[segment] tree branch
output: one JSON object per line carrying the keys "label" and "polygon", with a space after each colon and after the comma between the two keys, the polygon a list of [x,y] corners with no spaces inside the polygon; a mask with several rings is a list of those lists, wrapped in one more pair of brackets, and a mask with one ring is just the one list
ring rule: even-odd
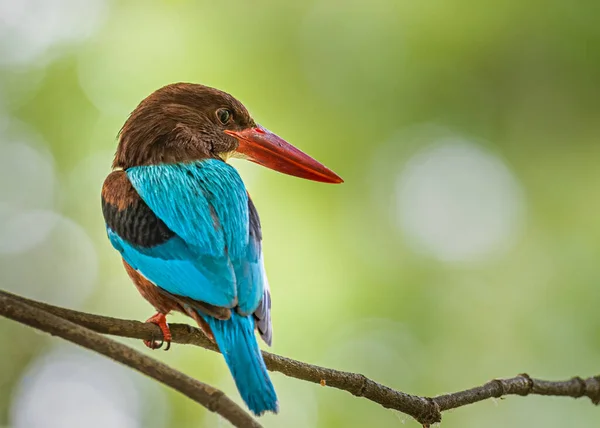
{"label": "tree branch", "polygon": [[237,427],[260,428],[261,425],[229,398],[220,390],[191,378],[150,357],[66,319],[41,308],[41,305],[32,305],[25,299],[0,291],[0,314],[8,318],[46,332],[63,338],[76,344],[104,355],[132,368],[178,391],[212,411],[218,413]]}
{"label": "tree branch", "polygon": [[[507,379],[495,379],[481,386],[458,392],[432,397],[423,397],[411,395],[387,387],[359,374],[320,367],[263,351],[264,359],[269,370],[280,372],[291,377],[340,389],[411,416],[425,426],[441,421],[441,412],[488,399],[493,397],[497,398],[508,395],[546,395],[578,398],[587,396],[595,404],[600,403],[600,376],[584,379],[576,377],[569,380],[556,382],[534,379],[525,374]],[[50,305],[0,291],[0,297],[16,299],[23,303],[33,306],[100,333],[132,338],[148,340],[162,336],[159,329],[156,325],[89,314]],[[174,343],[195,345],[214,351],[218,351],[215,345],[198,329],[186,324],[170,324]]]}

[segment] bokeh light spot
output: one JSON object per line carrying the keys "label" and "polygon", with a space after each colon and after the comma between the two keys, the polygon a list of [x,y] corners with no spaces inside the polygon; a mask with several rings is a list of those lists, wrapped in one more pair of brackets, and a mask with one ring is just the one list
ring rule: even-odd
{"label": "bokeh light spot", "polygon": [[472,143],[459,139],[443,139],[415,154],[401,171],[397,179],[396,191],[397,201],[396,211],[398,224],[406,237],[407,243],[416,251],[425,253],[444,261],[471,261],[484,259],[507,249],[519,232],[524,212],[524,198],[518,182],[502,160]]}
{"label": "bokeh light spot", "polygon": [[[14,222],[21,227],[13,232],[9,236],[26,244],[12,244],[16,247],[37,244],[25,253],[7,254],[0,258],[0,271],[2,272],[3,288],[46,302],[71,307],[80,307],[93,291],[98,275],[98,258],[92,241],[84,229],[72,220],[52,212],[35,211],[20,214],[21,218]],[[43,240],[39,240],[41,232],[35,229],[39,227],[47,234]]]}
{"label": "bokeh light spot", "polygon": [[71,347],[65,347],[53,351],[34,362],[25,373],[15,392],[11,406],[10,415],[13,428],[133,428],[150,426],[144,423],[143,411],[151,412],[153,417],[152,427],[165,426],[165,412],[160,400],[153,401],[153,408],[144,405],[144,398],[136,381],[137,375],[130,370],[95,354],[84,352]]}
{"label": "bokeh light spot", "polygon": [[43,211],[28,211],[24,212],[20,211],[12,215],[4,215],[3,221],[0,225],[0,234],[2,238],[0,241],[0,254],[5,253],[21,253],[40,244],[45,239],[59,219],[57,215],[49,211]]}
{"label": "bokeh light spot", "polygon": [[[20,142],[0,144],[0,149],[3,153],[0,157],[0,255],[26,251],[44,239],[50,231],[54,224],[54,218],[40,213],[37,209],[44,209],[53,208],[56,188],[56,180],[53,161],[51,157],[41,153],[29,145]],[[30,209],[35,212],[25,215]]]}
{"label": "bokeh light spot", "polygon": [[84,2],[73,0],[0,0],[0,65],[20,65],[35,62],[44,62],[53,56],[49,54],[50,49],[87,38],[96,30],[106,15],[107,5],[105,0],[88,0]]}

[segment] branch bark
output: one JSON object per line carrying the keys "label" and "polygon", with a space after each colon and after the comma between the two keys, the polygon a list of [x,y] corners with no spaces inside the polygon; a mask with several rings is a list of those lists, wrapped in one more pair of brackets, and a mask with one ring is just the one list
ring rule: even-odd
{"label": "branch bark", "polygon": [[219,414],[237,427],[250,428],[259,428],[262,426],[220,390],[191,378],[176,370],[127,346],[105,337],[91,330],[58,315],[45,310],[39,305],[28,304],[28,300],[0,291],[0,314],[15,321],[63,338],[78,345],[97,352],[147,375],[176,390],[202,405],[211,411]]}
{"label": "branch bark", "polygon": [[[587,397],[596,405],[600,403],[600,376],[585,378],[575,377],[569,380],[554,382],[531,378],[527,373],[508,379],[495,379],[481,386],[453,393],[431,397],[424,397],[412,395],[387,387],[359,374],[321,367],[263,351],[263,356],[269,370],[279,372],[291,377],[347,391],[358,397],[363,397],[384,407],[396,410],[411,416],[426,427],[441,420],[443,411],[452,409],[492,398],[498,398],[508,395],[537,395],[560,396],[576,398]],[[156,325],[95,315],[53,306],[0,291],[0,305],[8,298],[52,314],[99,333],[146,340],[161,337],[161,332]],[[194,345],[218,352],[216,346],[198,329],[186,324],[170,324],[174,343]]]}

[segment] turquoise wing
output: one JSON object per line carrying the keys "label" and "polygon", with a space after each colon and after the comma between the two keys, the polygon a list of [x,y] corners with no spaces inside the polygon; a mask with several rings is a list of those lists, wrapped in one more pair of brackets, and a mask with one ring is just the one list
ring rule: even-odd
{"label": "turquoise wing", "polygon": [[158,286],[173,294],[184,296],[218,306],[231,307],[239,305],[238,311],[243,314],[250,314],[259,306],[264,294],[264,275],[259,241],[250,230],[249,198],[240,176],[234,168],[219,160],[212,159],[190,163],[142,166],[130,168],[125,173],[145,205],[173,232],[174,236],[159,245],[148,247],[134,245],[120,234],[109,228],[109,238],[129,264]]}

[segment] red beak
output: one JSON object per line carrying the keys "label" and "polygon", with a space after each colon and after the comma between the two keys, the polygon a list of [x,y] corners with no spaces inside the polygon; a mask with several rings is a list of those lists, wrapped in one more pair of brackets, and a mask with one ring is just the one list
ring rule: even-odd
{"label": "red beak", "polygon": [[240,131],[224,130],[225,133],[234,137],[239,140],[238,152],[244,155],[251,161],[280,172],[302,178],[327,183],[342,183],[343,181],[338,175],[314,159],[304,153],[275,134],[260,126],[253,127]]}

